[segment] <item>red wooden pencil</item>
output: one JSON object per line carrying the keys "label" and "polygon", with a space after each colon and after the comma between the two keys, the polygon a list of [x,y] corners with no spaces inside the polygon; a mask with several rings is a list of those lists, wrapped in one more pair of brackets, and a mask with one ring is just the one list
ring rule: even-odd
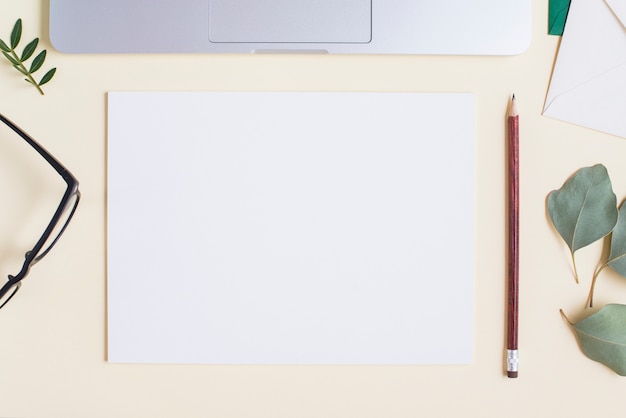
{"label": "red wooden pencil", "polygon": [[515,98],[513,94],[510,105],[508,116],[508,136],[509,194],[508,209],[509,213],[508,232],[508,249],[507,312],[507,377],[512,378],[518,378],[518,326],[519,264],[519,118]]}

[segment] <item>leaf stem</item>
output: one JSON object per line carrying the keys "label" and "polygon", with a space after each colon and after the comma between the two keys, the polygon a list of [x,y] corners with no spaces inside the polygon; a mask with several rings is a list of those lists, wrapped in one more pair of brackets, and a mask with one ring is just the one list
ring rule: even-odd
{"label": "leaf stem", "polygon": [[16,50],[12,49],[11,52],[12,57],[19,63],[19,71],[27,77],[28,77],[27,81],[28,81],[37,88],[37,89],[41,95],[45,95],[43,91],[39,85],[32,76],[32,74],[27,70],[22,61],[18,56],[15,51]]}
{"label": "leaf stem", "polygon": [[591,308],[593,307],[593,299],[595,288],[596,282],[599,275],[602,270],[610,264],[607,262],[598,267],[593,276],[589,294],[588,299],[588,307]]}
{"label": "leaf stem", "polygon": [[560,310],[561,316],[567,321],[570,326],[573,326],[573,324],[568,318],[565,314],[563,310],[561,308]]}
{"label": "leaf stem", "polygon": [[574,252],[571,252],[573,268],[575,279],[576,283],[578,284],[579,282],[579,278],[578,274],[577,269]]}

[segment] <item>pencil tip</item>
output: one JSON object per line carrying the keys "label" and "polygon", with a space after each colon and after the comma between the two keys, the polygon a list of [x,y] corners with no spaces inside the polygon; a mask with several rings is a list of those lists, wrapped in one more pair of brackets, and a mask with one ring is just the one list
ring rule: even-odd
{"label": "pencil tip", "polygon": [[508,110],[508,116],[516,116],[518,115],[516,99],[515,95],[513,94],[509,103]]}

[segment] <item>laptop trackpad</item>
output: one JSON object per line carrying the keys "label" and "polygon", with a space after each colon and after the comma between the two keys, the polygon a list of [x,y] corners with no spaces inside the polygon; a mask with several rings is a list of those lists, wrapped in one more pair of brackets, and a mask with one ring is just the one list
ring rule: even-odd
{"label": "laptop trackpad", "polygon": [[209,38],[211,42],[224,43],[240,42],[245,43],[366,43],[371,41],[371,0],[210,0],[209,27]]}

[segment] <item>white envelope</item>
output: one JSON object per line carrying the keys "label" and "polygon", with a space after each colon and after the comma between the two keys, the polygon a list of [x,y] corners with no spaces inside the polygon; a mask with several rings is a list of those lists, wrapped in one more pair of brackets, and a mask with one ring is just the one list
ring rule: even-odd
{"label": "white envelope", "polygon": [[544,115],[571,123],[626,138],[626,27],[626,0],[572,0],[543,112]]}

